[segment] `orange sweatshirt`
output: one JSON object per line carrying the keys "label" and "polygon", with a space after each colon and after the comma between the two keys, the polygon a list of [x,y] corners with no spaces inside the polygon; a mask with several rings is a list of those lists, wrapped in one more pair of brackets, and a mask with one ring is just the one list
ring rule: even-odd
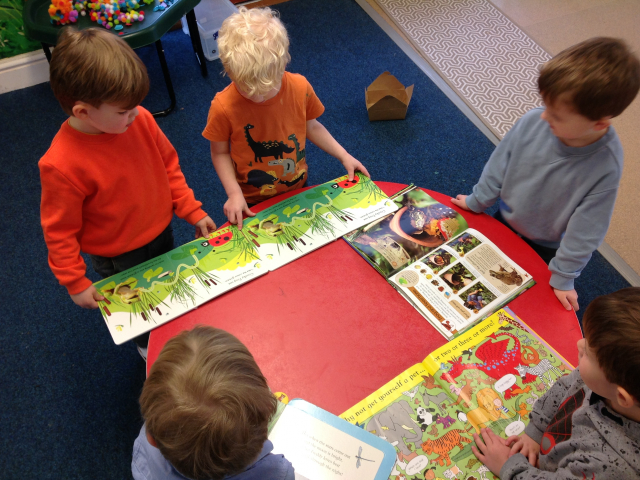
{"label": "orange sweatshirt", "polygon": [[86,266],[79,252],[109,257],[117,256],[145,245],[158,236],[170,223],[174,212],[192,225],[206,216],[188,185],[180,168],[176,151],[146,109],[139,107],[140,114],[125,133],[91,135],[75,131],[66,120],[39,164],[42,188],[41,207],[41,221],[49,253],[48,260],[53,273],[70,294],[77,294],[88,288],[92,282],[85,276]]}

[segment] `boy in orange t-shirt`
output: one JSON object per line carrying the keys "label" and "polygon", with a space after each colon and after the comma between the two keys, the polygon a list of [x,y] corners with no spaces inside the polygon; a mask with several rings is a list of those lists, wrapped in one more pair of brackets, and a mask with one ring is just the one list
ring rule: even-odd
{"label": "boy in orange t-shirt", "polygon": [[219,32],[218,46],[221,60],[226,72],[233,82],[213,99],[203,134],[211,143],[211,152],[213,164],[229,198],[223,209],[230,222],[242,227],[242,215],[254,216],[249,207],[277,194],[303,187],[309,175],[305,155],[305,143],[307,138],[319,147],[339,160],[346,169],[351,181],[356,170],[368,176],[366,168],[346,151],[316,119],[325,111],[309,82],[301,75],[284,72],[290,57],[288,50],[289,44],[286,29],[270,8],[247,9],[242,6],[238,12],[225,20]]}
{"label": "boy in orange t-shirt", "polygon": [[[103,299],[86,276],[86,265],[79,252],[87,252],[97,273],[104,277],[113,275],[173,249],[171,220],[174,213],[196,226],[196,238],[215,230],[215,224],[204,211],[187,184],[179,165],[177,153],[148,111],[138,105],[149,91],[149,81],[144,64],[124,41],[106,30],[94,28],[79,31],[68,27],[63,30],[52,56],[50,67],[51,86],[64,111],[71,116],[63,124],[39,164],[42,188],[41,221],[49,253],[49,265],[60,283],[66,287],[74,303],[84,308],[98,308],[97,300]],[[146,348],[147,334],[134,339],[140,350]]]}

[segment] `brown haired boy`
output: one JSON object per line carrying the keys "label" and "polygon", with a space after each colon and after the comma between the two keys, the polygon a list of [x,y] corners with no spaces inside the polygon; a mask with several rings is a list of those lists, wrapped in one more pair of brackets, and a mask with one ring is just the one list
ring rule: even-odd
{"label": "brown haired boy", "polygon": [[518,479],[625,479],[640,478],[640,287],[631,287],[597,298],[589,304],[584,314],[583,323],[585,338],[578,341],[579,367],[570,374],[561,378],[534,404],[529,423],[521,437],[515,436],[504,440],[488,429],[483,429],[481,437],[474,435],[478,448],[472,447],[475,455],[495,474],[503,480]]}
{"label": "brown haired boy", "polygon": [[565,308],[578,310],[577,294],[574,288],[574,282],[604,238],[610,222],[622,172],[623,162],[622,146],[611,122],[612,118],[622,113],[635,97],[640,87],[640,62],[622,41],[610,38],[593,38],[563,51],[543,66],[538,81],[538,87],[545,106],[528,111],[511,129],[494,151],[471,195],[459,195],[451,201],[459,207],[481,213],[499,199],[500,208],[495,217],[516,232],[547,262],[552,273],[550,283],[557,297]]}
{"label": "brown haired boy", "polygon": [[[64,111],[70,116],[63,124],[48,150],[39,162],[42,186],[41,221],[49,253],[49,265],[60,283],[66,287],[73,301],[83,308],[97,308],[97,301],[103,298],[85,275],[87,268],[79,252],[89,253],[94,268],[101,276],[108,277],[171,250],[173,246],[171,220],[174,213],[196,226],[196,236],[206,235],[215,229],[215,224],[202,209],[186,182],[179,165],[177,153],[148,111],[138,105],[148,92],[149,82],[145,66],[129,46],[121,39],[104,29],[92,28],[80,31],[65,27],[52,56],[50,70],[51,86]],[[135,339],[139,348],[146,348],[147,334]]]}
{"label": "brown haired boy", "polygon": [[145,422],[134,445],[132,465],[133,478],[137,480],[184,480],[184,476],[191,479],[236,479],[240,480],[277,479],[294,480],[293,466],[281,455],[270,454],[274,446],[267,438],[269,421],[275,412],[277,403],[251,353],[237,338],[225,331],[206,326],[197,326],[193,330],[183,332],[167,342],[151,369],[140,396],[141,411]]}

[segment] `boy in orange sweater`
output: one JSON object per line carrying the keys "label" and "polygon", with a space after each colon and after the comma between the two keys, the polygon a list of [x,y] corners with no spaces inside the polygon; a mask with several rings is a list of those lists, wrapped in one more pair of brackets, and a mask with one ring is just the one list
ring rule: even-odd
{"label": "boy in orange sweater", "polygon": [[[89,253],[95,271],[106,278],[173,249],[171,221],[174,212],[196,227],[196,238],[215,230],[215,224],[204,211],[187,184],[179,165],[177,153],[148,111],[138,105],[150,89],[145,65],[124,41],[106,30],[93,28],[80,31],[65,27],[53,53],[50,66],[50,82],[55,95],[69,119],[64,122],[49,149],[39,162],[42,188],[41,221],[48,250],[49,265],[60,283],[66,287],[74,303],[84,308],[98,308],[97,300],[103,299],[86,276],[86,266],[79,252]],[[147,347],[147,334],[134,340],[140,349]]]}

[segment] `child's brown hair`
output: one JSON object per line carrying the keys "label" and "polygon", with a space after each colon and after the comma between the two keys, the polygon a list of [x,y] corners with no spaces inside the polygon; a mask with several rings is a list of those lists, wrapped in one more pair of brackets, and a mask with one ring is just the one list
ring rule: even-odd
{"label": "child's brown hair", "polygon": [[640,403],[640,287],[628,287],[607,295],[599,296],[589,304],[583,316],[583,326],[585,337],[608,381],[623,388]]}
{"label": "child's brown hair", "polygon": [[149,81],[145,65],[126,42],[103,28],[91,28],[79,30],[68,26],[62,30],[56,46],[53,51],[50,66],[50,82],[54,93],[65,113],[72,116],[72,109],[76,102],[81,101],[98,108],[104,103],[116,105],[125,109],[131,109],[139,105],[149,91]]}
{"label": "child's brown hair", "polygon": [[268,422],[276,410],[277,401],[270,391],[266,381],[250,352],[236,337],[222,330],[206,326],[197,326],[193,330],[183,332],[168,341],[151,369],[140,396],[141,411],[146,423],[146,430],[156,442],[162,454],[181,474],[194,479],[219,479],[242,471],[256,459],[267,439]]}
{"label": "child's brown hair", "polygon": [[546,103],[553,105],[561,96],[581,115],[593,121],[620,115],[634,99],[640,88],[640,62],[623,41],[615,38],[597,37],[582,42],[564,50],[543,65],[538,80],[539,91]]}

